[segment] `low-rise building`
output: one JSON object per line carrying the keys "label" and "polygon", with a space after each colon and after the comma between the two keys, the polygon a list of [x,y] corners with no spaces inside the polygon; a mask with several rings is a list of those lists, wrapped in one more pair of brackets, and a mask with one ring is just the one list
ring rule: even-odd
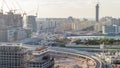
{"label": "low-rise building", "polygon": [[50,56],[47,50],[47,47],[43,46],[44,47],[38,48],[34,51],[33,50],[32,57],[28,62],[27,65],[28,63],[28,67],[26,68],[54,68],[54,59],[51,57]]}
{"label": "low-rise building", "polygon": [[119,34],[120,32],[120,26],[116,25],[104,25],[103,27],[102,25],[102,30],[103,34]]}

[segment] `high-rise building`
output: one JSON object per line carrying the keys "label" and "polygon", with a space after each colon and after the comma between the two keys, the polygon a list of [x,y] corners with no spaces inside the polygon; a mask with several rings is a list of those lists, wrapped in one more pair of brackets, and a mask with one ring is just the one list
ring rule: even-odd
{"label": "high-rise building", "polygon": [[11,42],[21,40],[26,38],[27,36],[25,29],[23,29],[23,18],[21,14],[15,14],[15,13],[11,11],[9,12],[6,14],[5,14],[1,12],[0,13],[0,41],[3,42]]}
{"label": "high-rise building", "polygon": [[26,26],[27,24],[26,28],[29,29],[31,29],[32,32],[36,32],[37,30],[37,25],[36,20],[36,16],[29,15],[31,16],[27,16],[26,21]]}
{"label": "high-rise building", "polygon": [[97,4],[96,7],[96,22],[99,22],[99,4]]}

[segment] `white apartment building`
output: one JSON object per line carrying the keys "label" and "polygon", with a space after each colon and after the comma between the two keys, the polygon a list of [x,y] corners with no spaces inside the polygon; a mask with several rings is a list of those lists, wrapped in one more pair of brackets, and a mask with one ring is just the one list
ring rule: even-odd
{"label": "white apartment building", "polygon": [[119,34],[120,32],[120,26],[116,25],[104,25],[103,27],[102,25],[102,30],[103,34]]}

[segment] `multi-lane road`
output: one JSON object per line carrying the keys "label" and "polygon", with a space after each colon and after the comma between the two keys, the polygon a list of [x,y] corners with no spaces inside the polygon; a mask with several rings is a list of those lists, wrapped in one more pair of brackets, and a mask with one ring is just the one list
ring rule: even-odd
{"label": "multi-lane road", "polygon": [[50,51],[51,55],[56,56],[54,55],[62,57],[65,56],[63,57],[68,57],[68,56],[73,58],[73,56],[77,58],[80,57],[78,58],[83,57],[90,60],[94,62],[95,66],[95,68],[105,68],[105,65],[104,64],[100,59],[93,55],[85,52],[83,53],[78,52],[77,50],[65,48],[55,47],[51,47],[49,50],[49,53]]}

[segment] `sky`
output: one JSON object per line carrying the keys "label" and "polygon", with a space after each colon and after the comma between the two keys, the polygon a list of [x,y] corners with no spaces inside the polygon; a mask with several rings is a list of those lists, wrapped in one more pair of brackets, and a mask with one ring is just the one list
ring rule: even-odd
{"label": "sky", "polygon": [[[19,12],[23,12],[22,13],[24,12],[28,14],[29,15],[35,15],[37,11],[38,14],[38,17],[45,18],[51,17],[55,17],[59,18],[71,16],[78,18],[94,18],[95,16],[95,6],[97,2],[97,0],[2,0],[4,1],[0,0],[0,7],[3,7],[3,10],[6,11],[15,9]],[[108,16],[119,17],[120,17],[120,0],[100,0],[100,17]]]}

